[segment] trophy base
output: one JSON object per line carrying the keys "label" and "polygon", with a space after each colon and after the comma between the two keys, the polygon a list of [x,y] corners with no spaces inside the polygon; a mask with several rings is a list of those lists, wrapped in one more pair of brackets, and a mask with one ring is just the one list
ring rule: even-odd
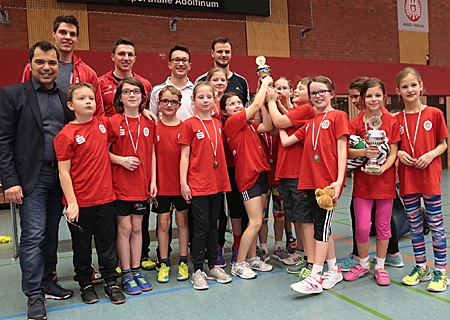
{"label": "trophy base", "polygon": [[380,166],[374,166],[366,165],[365,170],[365,172],[378,173],[381,171]]}

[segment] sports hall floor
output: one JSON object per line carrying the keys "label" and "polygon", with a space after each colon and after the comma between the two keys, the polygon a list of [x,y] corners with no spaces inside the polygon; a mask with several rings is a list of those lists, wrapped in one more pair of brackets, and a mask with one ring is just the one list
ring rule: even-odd
{"label": "sports hall floor", "polygon": [[[412,288],[401,284],[401,278],[412,270],[413,262],[413,253],[408,235],[401,239],[399,245],[406,265],[402,268],[387,267],[393,283],[388,287],[378,287],[372,275],[365,277],[351,283],[343,281],[334,288],[319,295],[301,295],[289,289],[289,285],[297,280],[296,276],[285,273],[285,266],[280,262],[269,260],[274,267],[272,272],[259,274],[256,280],[245,280],[234,278],[231,284],[219,284],[211,281],[209,291],[195,291],[189,281],[183,282],[176,282],[176,268],[172,269],[170,282],[166,284],[156,283],[156,271],[146,272],[154,287],[153,291],[136,296],[127,296],[127,303],[120,305],[113,305],[103,294],[102,284],[96,287],[100,300],[97,304],[91,305],[82,304],[77,285],[73,280],[72,255],[70,245],[70,236],[65,221],[61,225],[58,258],[58,272],[61,286],[75,290],[74,298],[63,301],[48,300],[46,306],[48,319],[238,319],[349,319],[445,319],[450,310],[450,289],[442,293],[431,293],[426,290],[427,283],[420,283]],[[0,244],[0,319],[26,318],[26,299],[21,290],[19,261],[12,262],[13,244]],[[349,210],[352,180],[348,179],[347,184],[333,219],[333,232],[338,260],[344,260],[351,250],[351,232]],[[443,207],[447,234],[450,234],[450,170],[444,170],[442,187],[443,191]],[[11,218],[9,209],[2,209],[0,213],[0,235],[11,235]],[[232,235],[227,232],[226,261],[230,260]],[[426,237],[428,259],[432,262],[431,234]],[[177,240],[173,241],[172,264],[178,260]],[[151,243],[151,257],[155,258],[156,241]],[[274,239],[272,230],[269,241],[269,248],[273,246]],[[371,256],[373,256],[375,239],[372,239]],[[151,228],[155,227],[155,219],[152,215]],[[225,269],[230,272],[229,264]]]}

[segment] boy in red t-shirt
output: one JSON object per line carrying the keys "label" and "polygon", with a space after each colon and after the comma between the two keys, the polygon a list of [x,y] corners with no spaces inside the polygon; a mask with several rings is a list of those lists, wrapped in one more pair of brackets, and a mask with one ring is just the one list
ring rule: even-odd
{"label": "boy in red t-shirt", "polygon": [[155,203],[152,207],[152,211],[158,214],[158,225],[157,234],[160,258],[159,261],[160,265],[157,280],[160,284],[169,282],[170,265],[169,254],[169,248],[170,238],[169,229],[171,226],[171,213],[174,208],[176,212],[176,222],[178,229],[178,235],[180,251],[177,280],[182,281],[189,279],[187,255],[189,237],[188,218],[187,214],[188,204],[181,195],[180,182],[179,180],[181,149],[178,143],[178,139],[184,124],[182,121],[177,118],[176,114],[180,107],[182,99],[182,95],[180,90],[173,86],[165,86],[159,93],[159,98],[158,105],[162,115],[157,127],[156,128],[157,140],[155,147],[157,162],[157,178],[158,194]]}
{"label": "boy in red t-shirt", "polygon": [[73,259],[75,274],[74,280],[80,284],[82,301],[89,304],[99,301],[92,283],[91,254],[91,241],[94,236],[101,271],[105,281],[105,294],[115,304],[125,303],[125,297],[116,282],[119,268],[115,244],[115,229],[114,202],[116,198],[113,187],[108,147],[108,143],[113,141],[109,120],[105,117],[93,117],[96,109],[95,96],[95,90],[90,84],[82,82],[70,86],[68,93],[68,107],[75,112],[76,119],[65,126],[54,139],[54,143],[58,164],[61,185],[64,193],[63,202],[66,207],[65,213],[72,239]]}

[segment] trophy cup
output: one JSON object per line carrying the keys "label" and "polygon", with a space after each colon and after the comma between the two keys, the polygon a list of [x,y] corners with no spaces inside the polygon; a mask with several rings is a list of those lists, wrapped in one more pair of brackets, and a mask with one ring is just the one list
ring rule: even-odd
{"label": "trophy cup", "polygon": [[[368,130],[366,138],[366,142],[369,147],[379,147],[385,140],[386,136],[386,132],[383,130],[378,130],[382,123],[380,116],[373,116],[368,121],[369,125],[373,130]],[[376,157],[369,159],[365,167],[365,171],[368,172],[376,173],[380,172],[380,166]]]}
{"label": "trophy cup", "polygon": [[257,70],[256,71],[257,75],[261,78],[266,78],[264,77],[270,76],[271,72],[271,67],[267,65],[266,64],[266,58],[263,56],[258,56],[255,61],[258,66]]}

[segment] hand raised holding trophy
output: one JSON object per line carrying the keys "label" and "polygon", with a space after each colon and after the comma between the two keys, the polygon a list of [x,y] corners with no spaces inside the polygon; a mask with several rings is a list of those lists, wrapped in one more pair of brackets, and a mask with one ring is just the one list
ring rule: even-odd
{"label": "hand raised holding trophy", "polygon": [[263,56],[258,56],[255,61],[258,66],[256,72],[259,77],[263,79],[264,78],[271,75],[271,67],[268,65],[266,65],[266,58]]}

